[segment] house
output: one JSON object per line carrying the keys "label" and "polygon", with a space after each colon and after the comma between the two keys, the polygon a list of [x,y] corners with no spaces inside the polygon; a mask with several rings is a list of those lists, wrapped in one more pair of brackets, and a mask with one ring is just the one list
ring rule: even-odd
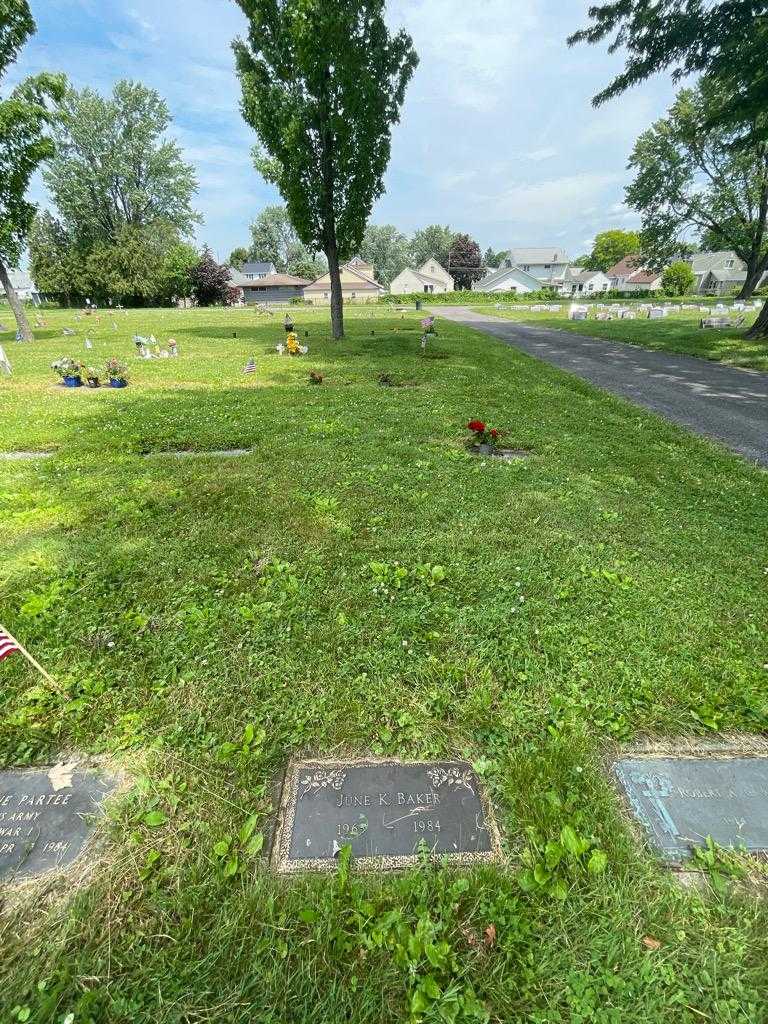
{"label": "house", "polygon": [[508,292],[522,294],[539,291],[542,286],[539,280],[532,274],[512,264],[506,259],[503,266],[497,270],[491,270],[482,280],[473,282],[471,290],[486,292]]}
{"label": "house", "polygon": [[718,251],[716,252],[701,252],[693,254],[690,259],[691,266],[695,277],[695,290],[703,294],[722,295],[742,286],[746,277],[746,264],[732,251]]}
{"label": "house", "polygon": [[[11,270],[9,273],[10,282],[20,301],[32,301],[35,306],[40,305],[41,297],[39,291],[29,274],[23,271],[15,270]],[[0,290],[0,295],[4,293]]]}
{"label": "house", "polygon": [[406,268],[394,278],[390,285],[390,293],[394,295],[401,295],[422,292],[426,294],[439,294],[455,291],[455,283],[453,279],[441,265],[436,258],[430,257],[419,269]]}
{"label": "house", "polygon": [[608,276],[601,271],[582,270],[578,268],[573,268],[566,271],[561,289],[561,294],[572,295],[582,295],[601,294],[610,290],[611,282]]}
{"label": "house", "polygon": [[636,292],[655,291],[661,288],[662,273],[644,268],[638,255],[629,255],[607,270],[606,274],[610,280],[612,290],[623,292]]}
{"label": "house", "polygon": [[251,281],[261,279],[267,276],[276,274],[276,268],[274,263],[265,261],[257,261],[255,262],[247,262],[236,268],[244,278]]}
{"label": "house", "polygon": [[505,267],[515,266],[537,279],[542,287],[547,287],[556,279],[562,279],[570,261],[564,250],[553,246],[537,248],[512,248],[504,262]]}
{"label": "house", "polygon": [[[340,266],[340,272],[343,303],[361,303],[376,302],[387,290],[376,281],[374,267],[358,257]],[[330,274],[326,273],[304,288],[304,299],[314,305],[329,305],[331,294]]]}
{"label": "house", "polygon": [[[303,298],[304,289],[311,283],[307,280],[287,274],[279,274],[274,271],[257,277],[251,277],[231,269],[229,280],[230,287],[240,289],[245,303],[262,303],[283,304],[288,303],[295,298]],[[244,266],[253,266],[252,263]]]}

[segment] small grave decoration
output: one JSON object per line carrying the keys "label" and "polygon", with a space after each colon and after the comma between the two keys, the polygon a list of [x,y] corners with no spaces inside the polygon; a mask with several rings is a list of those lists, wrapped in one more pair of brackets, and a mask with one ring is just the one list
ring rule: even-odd
{"label": "small grave decoration", "polygon": [[89,388],[98,388],[101,384],[101,372],[97,367],[90,366],[85,369],[86,383]]}
{"label": "small grave decoration", "polygon": [[323,383],[324,378],[323,374],[316,371],[310,371],[309,376],[309,380],[311,384],[315,385],[319,385]]}
{"label": "small grave decoration", "polygon": [[112,357],[105,363],[105,374],[109,379],[109,386],[115,388],[123,388],[128,385],[129,375],[127,365],[116,358]]}
{"label": "small grave decoration", "polygon": [[435,319],[432,315],[421,320],[422,335],[421,336],[421,345],[422,353],[426,350],[427,342],[430,336],[435,334]]}
{"label": "small grave decoration", "polygon": [[62,357],[51,364],[51,367],[62,380],[66,387],[80,387],[82,384],[82,376],[83,368],[81,363],[69,357]]}
{"label": "small grave decoration", "polygon": [[496,448],[502,435],[496,428],[488,428],[484,422],[475,418],[467,423],[466,428],[471,432],[467,442],[468,447],[475,448],[480,445],[484,445]]}
{"label": "small grave decoration", "polygon": [[286,335],[286,347],[289,355],[294,356],[300,353],[300,347],[297,335],[292,331]]}

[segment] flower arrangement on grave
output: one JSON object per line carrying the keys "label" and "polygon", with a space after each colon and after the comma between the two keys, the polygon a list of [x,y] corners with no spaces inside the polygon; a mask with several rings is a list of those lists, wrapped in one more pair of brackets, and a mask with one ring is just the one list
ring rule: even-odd
{"label": "flower arrangement on grave", "polygon": [[129,378],[129,373],[127,365],[115,357],[111,357],[105,364],[104,373],[108,377],[111,387],[123,387],[127,386]]}
{"label": "flower arrangement on grave", "polygon": [[467,442],[468,447],[472,447],[476,445],[488,445],[492,447],[497,446],[502,436],[501,432],[495,428],[489,428],[482,420],[474,419],[467,423],[466,428],[471,432]]}
{"label": "flower arrangement on grave", "polygon": [[423,353],[426,350],[427,342],[430,336],[435,335],[435,318],[432,316],[428,316],[421,320],[422,335],[421,336],[421,348]]}
{"label": "flower arrangement on grave", "polygon": [[86,382],[87,386],[91,388],[98,388],[101,383],[101,372],[97,367],[89,366],[85,368]]}
{"label": "flower arrangement on grave", "polygon": [[83,367],[81,363],[69,357],[62,357],[51,364],[51,367],[55,372],[63,381],[66,386],[71,387],[81,386],[82,382],[82,375]]}
{"label": "flower arrangement on grave", "polygon": [[297,334],[294,332],[289,332],[286,337],[286,347],[289,355],[294,356],[300,354],[300,347]]}

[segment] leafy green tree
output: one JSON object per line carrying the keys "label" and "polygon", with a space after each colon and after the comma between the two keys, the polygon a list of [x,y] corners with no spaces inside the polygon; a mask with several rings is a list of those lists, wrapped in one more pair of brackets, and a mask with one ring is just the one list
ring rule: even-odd
{"label": "leafy green tree", "polygon": [[75,281],[77,276],[74,266],[77,257],[73,250],[73,239],[63,224],[48,211],[42,211],[35,216],[28,238],[30,274],[41,292],[62,298],[68,306],[76,292]]}
{"label": "leafy green tree", "polygon": [[637,139],[629,164],[635,171],[635,178],[626,191],[627,203],[642,214],[644,253],[651,265],[661,266],[679,253],[678,235],[686,229],[697,229],[717,249],[732,249],[747,264],[747,275],[739,297],[750,298],[768,267],[768,142],[752,141],[745,145],[734,146],[741,129],[708,129],[707,119],[720,100],[722,88],[715,82],[703,80],[696,88],[681,90],[666,117],[656,122]]}
{"label": "leafy green tree", "polygon": [[455,282],[457,290],[469,290],[474,281],[480,280],[483,276],[481,251],[478,244],[466,234],[459,234],[455,237],[449,253],[447,270]]}
{"label": "leafy green tree", "polygon": [[[56,106],[64,94],[65,80],[62,75],[42,74],[26,79],[14,88],[6,99],[0,100],[0,280],[15,316],[19,332],[26,341],[33,338],[23,307],[11,283],[8,270],[18,264],[37,208],[25,198],[30,180],[39,166],[54,154],[54,145],[51,130],[56,114]],[[36,29],[27,0],[0,0],[0,83],[17,57],[19,50]]]}
{"label": "leafy green tree", "polygon": [[483,262],[484,266],[490,269],[499,269],[509,254],[508,250],[496,252],[490,247],[489,247],[483,256]]}
{"label": "leafy green tree", "polygon": [[457,234],[451,230],[449,226],[430,225],[415,232],[411,241],[412,257],[414,265],[417,268],[425,263],[429,258],[434,257],[447,270],[450,251]]}
{"label": "leafy green tree", "polygon": [[200,254],[194,246],[185,242],[175,242],[165,251],[160,270],[158,297],[170,302],[191,297],[193,293],[192,270],[199,262]]}
{"label": "leafy green tree", "polygon": [[640,236],[638,232],[615,229],[598,233],[595,237],[592,250],[587,260],[583,265],[588,269],[605,271],[629,255],[639,253],[641,248]]}
{"label": "leafy green tree", "polygon": [[244,247],[236,247],[230,254],[228,262],[231,267],[239,267],[249,259],[249,250]]}
{"label": "leafy green tree", "polygon": [[383,176],[390,158],[392,125],[397,123],[407,85],[418,63],[410,38],[403,30],[391,36],[384,21],[384,0],[236,0],[248,20],[248,41],[235,40],[234,49],[242,89],[244,118],[255,130],[263,147],[255,162],[265,179],[278,187],[301,241],[313,252],[325,252],[331,281],[331,313],[334,338],[343,337],[343,312],[339,265],[359,250],[374,200],[383,193]]}
{"label": "leafy green tree", "polygon": [[306,246],[301,242],[284,205],[277,204],[265,207],[251,226],[252,243],[249,250],[249,260],[272,262],[279,273],[288,272],[289,266],[312,257]]}
{"label": "leafy green tree", "polygon": [[287,268],[287,272],[292,275],[306,280],[313,281],[320,277],[327,272],[327,267],[322,259],[316,256],[314,257],[309,255],[292,261]]}
{"label": "leafy green tree", "polygon": [[[701,74],[719,83],[722,88],[722,100],[707,112],[706,124],[709,130],[722,129],[734,133],[737,145],[768,140],[768,75],[765,70],[768,51],[768,22],[764,0],[723,0],[706,4],[698,0],[657,0],[652,4],[645,0],[612,0],[589,8],[592,24],[568,38],[569,45],[583,41],[594,43],[613,36],[609,48],[611,52],[621,48],[626,55],[624,71],[592,100],[598,105],[643,81],[660,70],[672,67],[675,80],[693,74]],[[748,338],[768,338],[768,305],[767,301],[754,325],[747,333]]]}
{"label": "leafy green tree", "polygon": [[192,286],[192,292],[199,306],[207,306],[228,303],[230,294],[229,277],[229,269],[224,265],[218,264],[209,247],[205,246],[197,262],[191,269],[190,274]]}
{"label": "leafy green tree", "polygon": [[194,168],[183,160],[178,144],[164,136],[172,120],[167,105],[157,92],[141,84],[123,80],[115,84],[111,97],[106,98],[89,88],[79,91],[68,89],[56,134],[57,152],[43,176],[63,220],[82,242],[114,242],[124,227],[145,228],[153,225],[170,226],[180,235],[189,235],[200,218],[192,209],[192,201],[197,189]]}
{"label": "leafy green tree", "polygon": [[690,264],[681,260],[674,262],[664,269],[662,276],[662,288],[668,296],[683,296],[690,292],[696,279]]}
{"label": "leafy green tree", "polygon": [[412,255],[408,238],[392,225],[369,225],[365,231],[359,252],[360,257],[374,266],[378,278],[386,287],[404,269],[411,263]]}

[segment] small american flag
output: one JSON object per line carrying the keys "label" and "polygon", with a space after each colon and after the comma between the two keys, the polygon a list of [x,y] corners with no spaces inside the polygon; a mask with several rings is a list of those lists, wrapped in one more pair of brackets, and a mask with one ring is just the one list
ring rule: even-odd
{"label": "small american flag", "polygon": [[2,660],[11,654],[19,652],[20,654],[20,648],[16,641],[0,626],[0,661]]}
{"label": "small american flag", "polygon": [[255,361],[251,358],[246,365],[243,372],[247,374],[256,372],[256,365]]}

